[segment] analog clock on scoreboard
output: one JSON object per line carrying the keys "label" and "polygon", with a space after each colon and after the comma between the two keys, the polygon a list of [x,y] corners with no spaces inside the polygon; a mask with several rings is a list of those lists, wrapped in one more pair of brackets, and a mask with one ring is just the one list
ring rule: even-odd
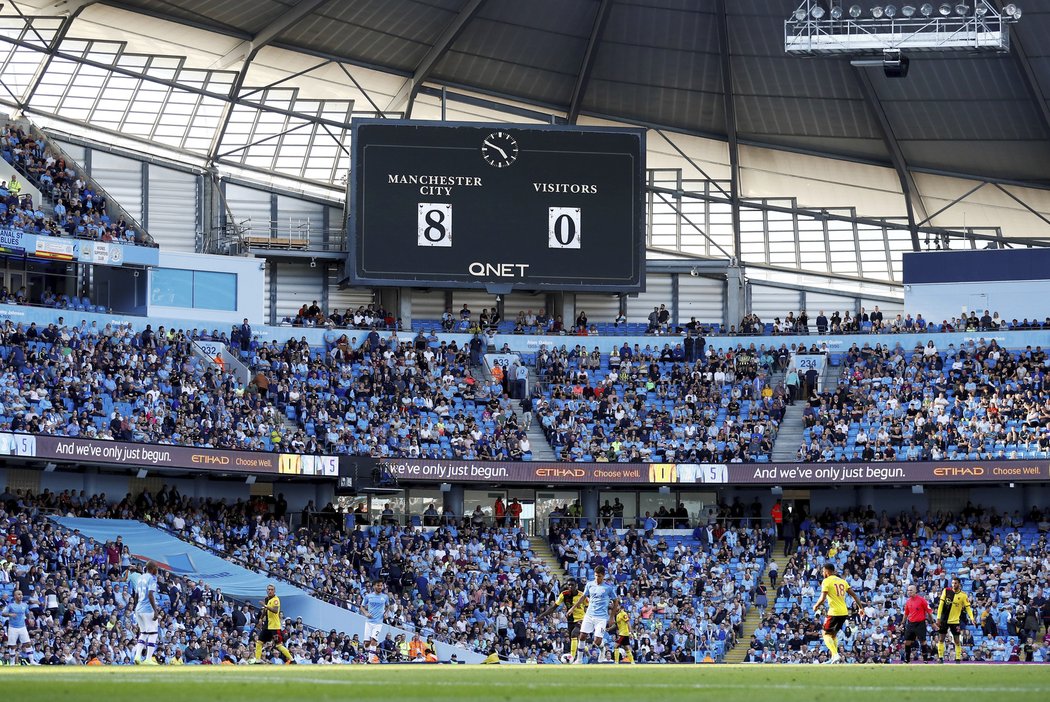
{"label": "analog clock on scoreboard", "polygon": [[643,129],[369,120],[354,120],[352,132],[352,160],[349,197],[347,274],[352,284],[427,287],[500,287],[504,289],[636,292],[644,289],[644,181],[645,133]]}

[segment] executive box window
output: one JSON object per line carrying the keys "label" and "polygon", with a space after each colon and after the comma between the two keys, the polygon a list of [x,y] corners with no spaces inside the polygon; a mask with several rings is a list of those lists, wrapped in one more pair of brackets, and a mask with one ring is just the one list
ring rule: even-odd
{"label": "executive box window", "polygon": [[212,272],[165,268],[156,268],[152,270],[151,283],[151,304],[173,307],[235,311],[237,294],[237,275],[233,273]]}

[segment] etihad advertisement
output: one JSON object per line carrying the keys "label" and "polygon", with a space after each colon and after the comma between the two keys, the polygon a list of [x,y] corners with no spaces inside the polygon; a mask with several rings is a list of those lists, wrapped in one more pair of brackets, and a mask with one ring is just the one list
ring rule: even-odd
{"label": "etihad advertisement", "polygon": [[82,464],[101,464],[123,466],[131,468],[164,468],[219,473],[262,473],[297,476],[337,478],[339,474],[339,459],[335,456],[304,455],[285,453],[272,453],[124,442],[3,432],[0,436],[0,456],[14,456]]}
{"label": "etihad advertisement", "polygon": [[495,462],[455,460],[383,459],[350,456],[349,461],[357,465],[358,470],[378,468],[396,480],[407,482],[459,482],[618,484],[670,485],[674,484],[741,485],[900,484],[988,482],[1042,481],[1050,479],[1050,461],[948,462],[799,463],[783,464],[762,463],[716,464],[670,463],[597,463]]}

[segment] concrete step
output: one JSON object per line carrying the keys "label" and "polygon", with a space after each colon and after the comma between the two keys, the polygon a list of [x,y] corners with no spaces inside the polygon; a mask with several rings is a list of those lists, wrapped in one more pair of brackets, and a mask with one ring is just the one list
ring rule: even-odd
{"label": "concrete step", "polygon": [[804,430],[803,418],[804,404],[799,401],[786,407],[784,417],[778,430],[777,438],[774,444],[772,455],[772,461],[777,462],[792,461],[796,460]]}
{"label": "concrete step", "polygon": [[[723,662],[728,663],[742,663],[748,651],[752,635],[762,621],[762,613],[754,605],[747,613],[744,620],[743,634],[739,638],[736,646],[725,654]],[[774,545],[771,555],[771,561],[776,563],[779,574],[783,575],[788,558],[783,555],[784,541],[779,539]],[[776,598],[775,590],[776,586],[770,587],[768,579],[768,568],[760,576],[767,587],[767,599],[771,607]]]}
{"label": "concrete step", "polygon": [[559,561],[550,549],[550,545],[545,537],[535,536],[529,537],[531,549],[537,558],[549,566],[552,572],[561,584],[566,583],[569,579],[568,573],[563,570]]}

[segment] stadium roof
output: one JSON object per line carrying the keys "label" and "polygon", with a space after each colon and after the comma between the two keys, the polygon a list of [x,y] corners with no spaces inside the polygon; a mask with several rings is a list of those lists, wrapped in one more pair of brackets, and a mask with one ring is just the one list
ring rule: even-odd
{"label": "stadium roof", "polygon": [[[795,58],[784,55],[783,23],[797,3],[791,0],[239,0],[105,0],[104,5],[219,33],[233,42],[217,65],[232,68],[262,46],[296,51],[404,76],[404,86],[383,110],[402,111],[421,86],[451,86],[574,116],[582,114],[661,127],[725,140],[734,135],[742,142],[890,164],[895,143],[909,168],[1050,185],[1050,43],[1050,3],[1029,1],[1013,35],[1009,55],[939,55],[915,57],[907,79],[887,79],[879,70],[852,68],[846,58]],[[96,4],[78,0],[30,0],[21,4],[56,13]],[[866,93],[861,72],[869,78],[875,94]]]}

